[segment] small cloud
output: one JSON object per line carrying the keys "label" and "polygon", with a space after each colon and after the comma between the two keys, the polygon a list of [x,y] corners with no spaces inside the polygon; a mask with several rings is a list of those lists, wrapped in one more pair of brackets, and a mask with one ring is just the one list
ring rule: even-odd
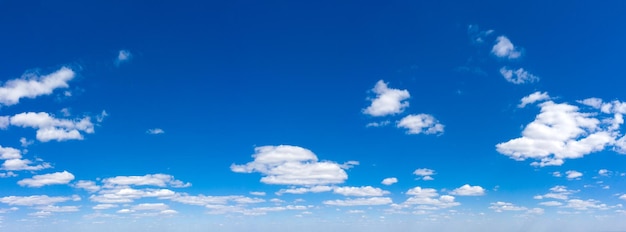
{"label": "small cloud", "polygon": [[419,168],[421,169],[416,169],[413,174],[418,175],[416,176],[421,176],[421,179],[427,181],[433,180],[435,179],[431,176],[436,174],[434,170],[425,168]]}
{"label": "small cloud", "polygon": [[522,54],[517,47],[514,46],[509,39],[505,36],[499,36],[496,40],[496,44],[494,45],[492,49],[492,53],[496,56],[501,58],[514,59],[520,58]]}
{"label": "small cloud", "polygon": [[118,54],[115,60],[115,64],[119,66],[122,63],[128,62],[132,57],[132,55],[130,51],[126,50],[119,50]]}
{"label": "small cloud", "polygon": [[407,99],[411,97],[408,91],[409,90],[405,90],[389,88],[387,82],[386,84],[383,80],[379,80],[371,91],[376,94],[375,98],[371,99],[371,105],[361,111],[365,114],[376,117],[399,114],[403,112],[409,105]]}
{"label": "small cloud", "polygon": [[539,77],[530,73],[522,68],[520,68],[516,70],[510,69],[507,67],[502,67],[500,70],[501,75],[509,82],[515,84],[519,84],[530,83],[535,82],[539,80]]}
{"label": "small cloud", "polygon": [[22,147],[27,147],[33,144],[34,142],[33,140],[29,140],[23,137],[19,140],[20,142]]}
{"label": "small cloud", "polygon": [[397,122],[397,127],[407,129],[406,134],[443,134],[445,126],[438,121],[434,116],[427,114],[419,114],[415,115],[411,114],[403,118]]}
{"label": "small cloud", "polygon": [[471,186],[468,184],[466,184],[454,190],[450,193],[453,195],[464,196],[481,196],[485,194],[485,189],[480,186]]}
{"label": "small cloud", "polygon": [[537,91],[527,96],[522,98],[520,103],[518,106],[518,108],[523,108],[527,105],[530,104],[540,101],[550,100],[550,97],[547,92],[541,92]]}
{"label": "small cloud", "polygon": [[384,120],[386,121],[375,122],[371,122],[367,124],[366,123],[366,127],[382,127],[387,125],[391,123],[390,122],[389,120]]}
{"label": "small cloud", "polygon": [[164,134],[166,132],[160,128],[154,128],[152,129],[147,130],[147,132],[146,133],[154,135],[160,134]]}
{"label": "small cloud", "polygon": [[389,177],[391,178],[385,178],[381,183],[385,185],[391,185],[398,182],[398,179],[394,177]]}
{"label": "small cloud", "polygon": [[579,172],[574,170],[569,170],[571,171],[567,171],[566,174],[567,179],[571,180],[573,179],[577,179],[583,176],[583,174]]}
{"label": "small cloud", "polygon": [[104,110],[100,113],[100,114],[96,116],[96,121],[99,123],[101,123],[104,119],[105,118],[110,115]]}

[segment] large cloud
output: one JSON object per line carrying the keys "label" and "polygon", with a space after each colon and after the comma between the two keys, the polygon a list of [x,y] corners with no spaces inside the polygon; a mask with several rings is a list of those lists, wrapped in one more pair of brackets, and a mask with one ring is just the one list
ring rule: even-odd
{"label": "large cloud", "polygon": [[379,80],[375,86],[372,90],[376,95],[375,99],[371,99],[372,102],[371,105],[364,109],[362,113],[373,116],[383,116],[397,114],[403,112],[405,108],[409,106],[407,99],[411,97],[407,90],[403,90],[390,88],[387,85],[383,80]]}
{"label": "large cloud", "polygon": [[[546,101],[539,104],[541,111],[536,117],[534,121],[527,125],[524,129],[521,137],[502,143],[496,145],[497,151],[516,160],[534,159],[541,160],[538,162],[533,162],[532,165],[539,166],[562,165],[565,159],[581,158],[585,155],[603,150],[606,147],[615,144],[619,132],[615,130],[618,129],[623,122],[622,114],[616,111],[613,118],[608,117],[602,120],[598,119],[597,113],[587,113],[581,112],[579,107],[565,103],[556,103],[552,101]],[[550,97],[540,97],[544,100]]]}
{"label": "large cloud", "polygon": [[343,170],[348,168],[357,162],[349,162],[348,165],[341,165],[337,163],[329,161],[319,161],[316,155],[309,150],[301,147],[285,145],[278,146],[264,146],[255,148],[254,161],[241,165],[232,164],[230,169],[234,172],[247,173],[257,172],[262,174],[261,182],[268,184],[297,185],[313,185],[336,184],[343,183],[348,177],[347,173]]}
{"label": "large cloud", "polygon": [[65,88],[69,87],[67,82],[74,78],[75,74],[70,68],[64,67],[50,74],[42,76],[38,76],[35,74],[26,74],[21,78],[7,81],[4,85],[0,87],[0,104],[7,106],[17,104],[21,98],[34,98],[38,96],[51,94],[56,88]]}

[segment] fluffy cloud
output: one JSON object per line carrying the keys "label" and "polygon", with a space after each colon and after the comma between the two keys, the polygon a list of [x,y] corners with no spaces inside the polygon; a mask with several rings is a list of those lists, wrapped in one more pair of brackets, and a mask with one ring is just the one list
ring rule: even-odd
{"label": "fluffy cloud", "polygon": [[90,200],[94,202],[103,203],[128,203],[132,202],[137,199],[152,197],[156,198],[167,199],[175,197],[177,195],[174,191],[167,189],[144,189],[122,188],[115,189],[107,189],[99,191],[97,195],[90,196]]}
{"label": "fluffy cloud", "polygon": [[514,59],[519,58],[522,54],[512,43],[506,36],[499,36],[496,40],[496,44],[492,47],[492,51],[491,52],[496,56],[501,58]]}
{"label": "fluffy cloud", "polygon": [[350,167],[357,162],[351,162],[347,165],[342,165],[329,161],[319,161],[316,155],[309,150],[301,147],[285,145],[278,146],[264,146],[255,148],[255,154],[251,155],[255,160],[243,165],[232,164],[230,169],[234,172],[245,173],[259,172],[265,176],[261,178],[261,182],[268,184],[299,185],[319,185],[343,183],[348,178],[347,173],[343,170]]}
{"label": "fluffy cloud", "polygon": [[522,211],[527,210],[527,208],[514,205],[514,204],[506,202],[502,202],[498,201],[500,202],[491,203],[491,206],[488,208],[494,210],[495,212],[512,211]]}
{"label": "fluffy cloud", "polygon": [[0,104],[7,106],[17,104],[21,98],[34,98],[38,96],[51,94],[56,88],[65,88],[69,87],[68,82],[74,78],[75,74],[70,68],[63,67],[58,70],[47,75],[41,76],[32,73],[26,74],[19,79],[10,80],[4,83],[4,85],[0,87]]}
{"label": "fluffy cloud", "polygon": [[571,171],[567,171],[566,174],[567,179],[575,179],[579,178],[583,176],[583,174],[579,172],[574,170],[569,170]]}
{"label": "fluffy cloud", "polygon": [[100,190],[101,188],[93,181],[89,181],[81,180],[72,185],[74,186],[73,187],[86,190],[86,191],[91,192],[96,192]]}
{"label": "fluffy cloud", "polygon": [[468,184],[466,184],[454,190],[450,193],[453,195],[464,196],[481,196],[485,194],[485,189],[480,186],[471,186]]}
{"label": "fluffy cloud", "polygon": [[518,106],[518,108],[524,108],[526,105],[535,103],[536,102],[548,100],[550,99],[550,97],[547,92],[540,92],[538,91],[522,98],[520,103]]}
{"label": "fluffy cloud", "polygon": [[276,194],[281,195],[285,193],[294,194],[316,193],[324,192],[328,192],[333,190],[333,187],[327,186],[314,186],[312,187],[305,187],[297,188],[283,189],[279,190]]}
{"label": "fluffy cloud", "polygon": [[74,175],[66,171],[62,171],[64,172],[59,172],[47,174],[33,176],[32,178],[28,178],[18,181],[19,186],[36,187],[41,187],[47,185],[63,184],[67,184],[75,178]]}
{"label": "fluffy cloud", "polygon": [[43,205],[51,205],[56,203],[65,202],[71,200],[77,201],[81,198],[77,196],[67,197],[52,197],[45,195],[34,195],[32,196],[9,196],[0,198],[0,202],[10,205],[26,206]]}
{"label": "fluffy cloud", "polygon": [[563,203],[556,201],[546,201],[548,202],[543,202],[539,203],[539,205],[548,206],[559,206],[563,205]]}
{"label": "fluffy cloud", "polygon": [[507,67],[503,67],[499,70],[501,74],[508,82],[515,84],[519,84],[530,83],[535,82],[539,80],[539,77],[530,73],[522,68],[516,69],[517,70],[510,69]]}
{"label": "fluffy cloud", "polygon": [[384,181],[380,182],[385,185],[391,185],[398,182],[398,179],[394,177],[389,177],[391,178],[386,178],[382,180]]}
{"label": "fluffy cloud", "polygon": [[7,159],[20,159],[22,156],[20,150],[14,148],[8,147],[4,147],[0,146],[0,159],[6,160]]}
{"label": "fluffy cloud", "polygon": [[365,186],[361,187],[337,187],[333,189],[333,193],[338,194],[340,194],[346,196],[367,197],[371,197],[382,196],[390,193],[387,191],[383,190],[379,188],[375,188],[370,186]]}
{"label": "fluffy cloud", "polygon": [[403,118],[397,123],[397,127],[407,129],[407,134],[440,134],[444,132],[444,125],[439,122],[434,116],[427,114],[418,114],[416,115],[409,115]]}
{"label": "fluffy cloud", "polygon": [[439,209],[453,207],[461,204],[455,201],[455,197],[449,195],[445,195],[439,196],[437,190],[430,188],[426,188],[416,187],[409,190],[406,194],[412,196],[401,204],[405,206],[414,205],[419,205],[418,209],[427,210],[435,210]]}
{"label": "fluffy cloud", "polygon": [[589,200],[571,199],[572,200],[568,200],[566,205],[562,207],[567,208],[571,208],[576,210],[583,211],[591,209],[606,210],[610,208],[612,208],[604,204],[603,204],[596,200],[590,199]]}
{"label": "fluffy cloud", "polygon": [[520,138],[513,139],[507,142],[501,143],[496,145],[497,151],[514,159],[520,161],[524,160],[528,158],[541,160],[531,164],[537,166],[562,165],[565,159],[569,159],[580,158],[587,154],[603,150],[607,145],[614,144],[616,133],[608,129],[603,129],[601,121],[594,117],[594,114],[580,112],[578,107],[565,103],[558,104],[551,101],[547,101],[540,104],[541,110],[540,114],[536,116],[535,120],[525,127]]}
{"label": "fluffy cloud", "polygon": [[417,169],[412,173],[414,174],[421,177],[421,179],[427,181],[434,180],[434,178],[432,178],[432,175],[435,175],[435,171],[431,169],[423,168],[419,168],[421,169]]}
{"label": "fluffy cloud", "polygon": [[29,171],[33,171],[45,169],[53,167],[48,163],[44,163],[36,165],[29,165],[33,163],[33,162],[29,160],[25,159],[8,159],[10,160],[5,160],[1,167],[2,170],[17,171],[25,170]]}
{"label": "fluffy cloud", "polygon": [[323,204],[329,205],[340,206],[362,206],[383,205],[391,204],[393,199],[386,197],[372,197],[370,198],[361,198],[342,200],[328,200],[323,202]]}
{"label": "fluffy cloud", "polygon": [[114,204],[98,204],[94,206],[93,205],[92,209],[97,210],[102,210],[114,208],[118,207],[118,205]]}
{"label": "fluffy cloud", "polygon": [[258,203],[265,202],[265,200],[258,198],[252,198],[241,196],[232,195],[228,196],[213,196],[197,195],[195,196],[183,194],[178,194],[170,199],[170,200],[184,204],[191,205],[207,206],[208,205],[225,205],[229,203],[246,204],[254,204]]}
{"label": "fluffy cloud", "polygon": [[566,200],[570,197],[569,196],[577,192],[576,191],[570,190],[569,190],[564,186],[555,186],[551,188],[550,187],[550,192],[546,194],[534,196],[534,199],[541,200],[547,198],[562,200]]}
{"label": "fluffy cloud", "polygon": [[89,116],[81,119],[72,120],[64,119],[58,119],[51,116],[50,114],[43,112],[36,113],[32,112],[27,112],[14,115],[10,119],[10,124],[14,126],[29,127],[37,129],[36,137],[39,141],[44,142],[54,140],[58,141],[71,140],[81,140],[84,138],[80,131],[87,133],[94,133],[94,127]]}
{"label": "fluffy cloud", "polygon": [[133,185],[138,186],[151,186],[164,187],[168,186],[176,188],[188,187],[192,185],[189,183],[185,183],[179,180],[176,180],[173,176],[165,174],[148,174],[143,176],[118,176],[102,180],[106,188],[112,188],[116,186],[129,186]]}
{"label": "fluffy cloud", "polygon": [[372,90],[376,95],[375,99],[371,99],[371,105],[363,110],[363,113],[369,115],[378,117],[379,116],[383,116],[397,114],[403,112],[405,108],[409,107],[409,102],[405,100],[411,97],[407,90],[402,90],[398,89],[388,88],[387,83],[380,79]]}

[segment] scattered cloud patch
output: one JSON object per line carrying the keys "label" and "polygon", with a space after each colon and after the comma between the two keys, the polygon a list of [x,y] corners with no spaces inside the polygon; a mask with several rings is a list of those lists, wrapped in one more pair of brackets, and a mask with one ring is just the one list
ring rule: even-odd
{"label": "scattered cloud patch", "polygon": [[155,128],[147,130],[147,132],[146,133],[154,135],[163,134],[166,132],[160,128]]}
{"label": "scattered cloud patch", "polygon": [[522,98],[520,103],[518,106],[518,108],[524,108],[526,105],[541,101],[550,100],[550,97],[547,92],[540,92],[538,91]]}
{"label": "scattered cloud patch", "polygon": [[567,179],[571,179],[570,180],[574,179],[578,179],[584,175],[580,172],[573,170],[569,170],[571,171],[566,171],[566,175]]}
{"label": "scattered cloud patch", "polygon": [[10,119],[10,124],[14,126],[28,127],[37,129],[36,138],[42,142],[47,142],[53,140],[59,141],[72,140],[82,140],[83,136],[80,132],[90,133],[88,134],[94,133],[94,126],[91,121],[90,117],[85,117],[81,119],[69,120],[71,119],[58,119],[47,113],[43,112],[36,113],[32,112],[27,112],[14,115]]}
{"label": "scattered cloud patch", "polygon": [[75,72],[67,67],[63,67],[58,70],[47,75],[39,76],[34,73],[29,73],[25,74],[19,79],[10,80],[4,83],[4,85],[0,86],[0,104],[7,106],[18,104],[21,98],[35,98],[39,96],[51,94],[55,89],[62,88],[68,88],[69,86],[68,82],[75,77]]}
{"label": "scattered cloud patch", "polygon": [[0,202],[10,205],[23,206],[47,205],[52,205],[56,203],[66,202],[72,200],[76,201],[81,199],[77,196],[67,197],[52,197],[45,195],[34,195],[32,196],[9,196],[0,198]]}
{"label": "scattered cloud patch", "polygon": [[521,84],[530,83],[534,82],[539,81],[539,77],[530,73],[523,68],[515,69],[517,70],[510,69],[507,67],[502,67],[499,71],[502,76],[509,82],[515,84]]}
{"label": "scattered cloud patch", "polygon": [[129,62],[132,57],[132,55],[130,51],[126,50],[119,50],[117,56],[115,60],[115,64],[118,66],[122,64],[122,63]]}
{"label": "scattered cloud patch", "polygon": [[390,124],[390,121],[388,120],[384,120],[386,121],[375,122],[371,122],[367,124],[366,123],[366,127],[381,127],[386,126]]}
{"label": "scattered cloud patch", "polygon": [[404,90],[389,88],[387,84],[383,80],[379,80],[376,84],[372,91],[376,94],[375,98],[371,99],[371,105],[364,109],[362,113],[372,116],[377,117],[397,114],[403,112],[405,108],[409,107],[409,102],[406,100],[411,97],[407,90]]}
{"label": "scattered cloud patch", "polygon": [[401,207],[405,207],[413,205],[419,205],[418,209],[427,210],[434,210],[452,207],[460,205],[460,203],[455,201],[455,197],[448,195],[439,195],[435,189],[428,188],[415,187],[411,189],[405,194],[412,196],[403,202]]}
{"label": "scattered cloud patch", "polygon": [[433,180],[435,179],[431,177],[436,174],[434,170],[426,168],[419,168],[414,171],[413,174],[421,177],[421,179],[427,181]]}
{"label": "scattered cloud patch", "polygon": [[558,185],[551,188],[549,193],[542,195],[537,195],[532,198],[539,200],[546,199],[550,199],[565,200],[569,199],[569,196],[575,193],[576,193],[576,191],[567,189],[567,187]]}
{"label": "scattered cloud patch", "polygon": [[149,186],[166,187],[168,186],[176,188],[182,188],[191,186],[191,183],[185,183],[181,181],[174,178],[173,176],[165,174],[149,174],[142,176],[119,176],[108,178],[102,180],[105,188],[112,188],[120,186],[129,186],[133,185],[138,186]]}
{"label": "scattered cloud patch", "polygon": [[498,201],[499,202],[491,203],[491,206],[488,208],[494,210],[495,212],[512,211],[524,211],[528,209],[525,207],[523,207],[517,206],[511,203]]}
{"label": "scattered cloud patch", "polygon": [[468,33],[470,40],[471,44],[482,44],[485,42],[486,38],[492,34],[493,34],[494,30],[488,30],[482,31],[480,30],[478,25],[468,25],[467,33]]}
{"label": "scattered cloud patch", "polygon": [[365,197],[376,197],[385,195],[390,193],[387,191],[383,190],[379,188],[375,188],[370,186],[363,186],[361,187],[337,187],[333,189],[333,193],[342,195],[346,196]]}
{"label": "scattered cloud patch", "polygon": [[80,189],[83,189],[91,193],[99,191],[102,188],[99,186],[93,181],[80,180],[73,184],[73,187]]}
{"label": "scattered cloud patch", "polygon": [[337,206],[366,206],[383,205],[387,205],[392,203],[393,202],[391,198],[387,197],[373,197],[369,198],[361,198],[342,200],[331,200],[323,201],[323,204]]}
{"label": "scattered cloud patch", "polygon": [[74,175],[66,171],[61,172],[51,173],[50,174],[36,175],[31,178],[28,178],[18,181],[19,186],[34,187],[41,187],[46,185],[50,185],[67,184],[75,178]]}
{"label": "scattered cloud patch", "polygon": [[394,177],[389,177],[391,178],[386,178],[382,180],[384,181],[380,182],[385,185],[391,185],[398,182],[398,179]]}
{"label": "scattered cloud patch", "polygon": [[454,190],[449,194],[460,196],[481,196],[485,194],[485,189],[480,186],[472,186],[468,184],[466,184]]}
{"label": "scattered cloud patch", "polygon": [[513,44],[506,36],[500,36],[496,38],[496,43],[492,48],[492,49],[491,53],[500,58],[512,59],[516,59],[520,57],[521,57],[522,54],[520,50],[516,47]]}
{"label": "scattered cloud patch", "polygon": [[311,151],[301,147],[285,145],[277,146],[263,146],[255,148],[255,154],[251,155],[255,160],[243,165],[231,164],[231,171],[241,173],[248,173],[257,172],[262,174],[261,182],[268,184],[293,185],[314,185],[337,184],[342,183],[349,177],[344,169],[351,167],[354,162],[349,165],[341,165],[337,163],[329,161],[319,161],[316,155]]}
{"label": "scattered cloud patch", "polygon": [[440,123],[434,116],[427,114],[419,114],[415,115],[411,114],[403,118],[397,122],[397,127],[407,129],[406,134],[442,134],[444,131],[444,125]]}

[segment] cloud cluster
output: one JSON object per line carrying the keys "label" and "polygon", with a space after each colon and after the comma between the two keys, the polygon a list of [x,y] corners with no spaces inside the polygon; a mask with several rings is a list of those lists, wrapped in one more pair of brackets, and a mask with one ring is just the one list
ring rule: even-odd
{"label": "cloud cluster", "polygon": [[26,159],[22,159],[22,154],[20,150],[14,148],[8,147],[4,147],[0,146],[0,160],[5,160],[0,166],[0,170],[13,171],[35,171],[49,168],[53,167],[49,163],[41,162],[36,165],[32,165],[33,161]]}
{"label": "cloud cluster", "polygon": [[94,126],[89,116],[79,119],[72,120],[68,119],[58,119],[45,112],[41,112],[37,113],[33,112],[27,112],[25,113],[21,113],[10,117],[10,124],[14,126],[27,127],[37,129],[36,135],[37,141],[46,142],[53,140],[59,141],[72,140],[81,140],[84,138],[81,132],[90,133],[94,133]]}
{"label": "cloud cluster", "polygon": [[540,105],[541,111],[536,117],[534,121],[525,126],[521,137],[495,145],[498,152],[519,161],[530,158],[539,160],[539,162],[533,162],[532,165],[539,166],[562,165],[565,159],[581,158],[585,155],[603,150],[608,146],[615,145],[618,151],[620,147],[618,138],[619,133],[617,130],[623,122],[622,112],[607,110],[605,111],[614,113],[613,118],[607,117],[599,120],[597,113],[589,113],[581,112],[579,107],[565,103],[556,103],[548,99],[547,93],[541,94],[534,93],[525,98],[527,102],[544,100]]}
{"label": "cloud cluster", "polygon": [[311,151],[302,147],[286,145],[281,145],[277,146],[263,146],[255,148],[255,154],[252,155],[254,161],[241,165],[231,164],[231,171],[241,173],[248,173],[257,172],[262,174],[261,182],[268,184],[291,185],[314,185],[337,184],[342,183],[349,177],[344,169],[348,169],[353,164],[359,162],[350,162],[344,165],[329,161],[319,161],[316,155]]}
{"label": "cloud cluster", "polygon": [[377,117],[397,114],[403,112],[405,108],[409,107],[409,102],[406,100],[411,97],[407,90],[404,90],[389,88],[387,84],[383,80],[379,80],[376,84],[372,91],[376,94],[375,98],[371,99],[371,105],[364,109],[363,108],[363,113],[368,115]]}
{"label": "cloud cluster", "polygon": [[0,87],[0,104],[7,106],[18,104],[21,98],[35,98],[39,96],[51,94],[55,89],[69,87],[68,82],[75,77],[75,72],[67,67],[63,67],[58,70],[47,75],[42,76],[32,73],[25,74],[19,79],[15,79],[5,82],[3,86]]}
{"label": "cloud cluster", "polygon": [[418,176],[423,180],[427,181],[434,180],[434,179],[432,176],[436,174],[434,170],[426,168],[419,168],[414,171],[413,174]]}
{"label": "cloud cluster", "polygon": [[521,57],[522,53],[506,36],[499,36],[496,38],[496,42],[492,49],[491,53],[500,58],[512,59],[516,59],[520,57]]}

